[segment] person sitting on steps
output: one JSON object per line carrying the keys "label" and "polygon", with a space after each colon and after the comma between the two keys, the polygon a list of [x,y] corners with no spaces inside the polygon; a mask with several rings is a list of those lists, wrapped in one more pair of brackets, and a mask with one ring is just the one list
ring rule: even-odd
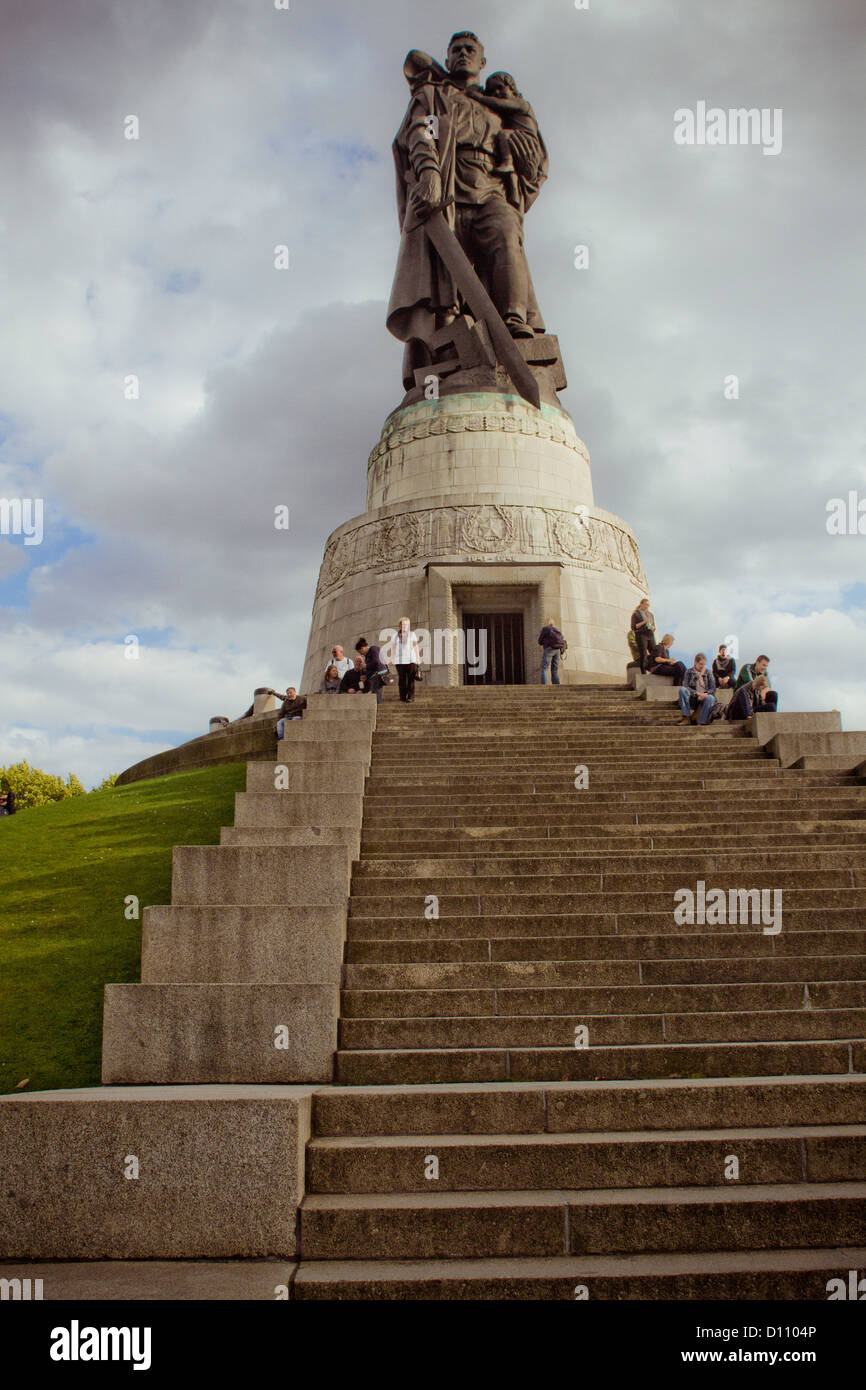
{"label": "person sitting on steps", "polygon": [[660,643],[654,643],[651,650],[651,657],[652,663],[649,674],[660,676],[668,676],[672,678],[675,687],[681,686],[685,677],[686,669],[684,662],[674,660],[670,655],[670,649],[676,640],[672,634],[664,634]]}
{"label": "person sitting on steps", "polygon": [[718,653],[712,664],[712,673],[718,689],[733,688],[736,673],[736,667],[735,658],[727,656],[727,648],[725,644],[721,644],[718,649]]}
{"label": "person sitting on steps", "polygon": [[778,705],[778,693],[772,689],[768,671],[770,659],[767,655],[761,654],[751,663],[743,664],[737,677],[735,689],[739,690],[743,686],[754,681],[760,675],[766,676],[768,688],[764,693],[764,703],[767,707],[767,712],[775,712]]}
{"label": "person sitting on steps", "polygon": [[386,663],[381,656],[379,646],[371,646],[365,637],[361,637],[356,644],[355,649],[364,658],[366,679],[365,686],[366,692],[375,694],[377,702],[382,703],[382,690],[383,680],[389,675]]}
{"label": "person sitting on steps", "polygon": [[358,693],[364,690],[365,674],[365,662],[363,656],[357,655],[353,666],[343,675],[339,689],[339,693]]}
{"label": "person sitting on steps", "polygon": [[687,671],[683,683],[678,690],[681,714],[680,724],[690,724],[694,713],[697,717],[696,722],[701,726],[706,726],[709,721],[712,710],[715,704],[715,684],[711,671],[707,670],[706,656],[702,653],[697,653],[694,660],[694,666]]}
{"label": "person sitting on steps", "polygon": [[767,698],[776,694],[770,689],[768,676],[761,674],[753,680],[742,685],[738,688],[724,713],[725,720],[740,721],[750,718],[752,714],[766,712],[771,713],[775,712],[775,701],[769,702]]}
{"label": "person sitting on steps", "polygon": [[340,688],[341,678],[338,668],[334,663],[327,668],[324,676],[320,684],[319,691],[320,694],[331,693],[338,693]]}
{"label": "person sitting on steps", "polygon": [[304,711],[307,707],[306,697],[298,697],[296,688],[289,686],[286,691],[286,696],[278,712],[279,716],[276,725],[276,736],[278,740],[283,740],[286,721],[297,719],[301,719]]}

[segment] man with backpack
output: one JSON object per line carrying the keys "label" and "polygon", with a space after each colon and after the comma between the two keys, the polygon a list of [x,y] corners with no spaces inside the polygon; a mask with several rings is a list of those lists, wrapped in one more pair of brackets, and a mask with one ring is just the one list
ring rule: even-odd
{"label": "man with backpack", "polygon": [[552,684],[560,684],[559,675],[559,663],[567,648],[567,642],[563,635],[555,625],[552,618],[547,618],[539,635],[538,642],[542,649],[541,683],[546,686],[548,669],[551,673]]}

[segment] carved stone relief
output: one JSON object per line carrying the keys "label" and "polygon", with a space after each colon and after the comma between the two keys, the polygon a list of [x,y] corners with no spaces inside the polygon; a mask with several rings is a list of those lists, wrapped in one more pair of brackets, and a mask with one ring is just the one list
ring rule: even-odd
{"label": "carved stone relief", "polygon": [[647,584],[636,545],[630,534],[605,519],[548,508],[484,504],[477,506],[429,508],[365,523],[328,542],[320,571],[317,599],[357,573],[370,570],[382,573],[445,556],[495,555],[518,564],[522,559],[562,558],[576,566],[600,572],[607,568],[624,572],[641,585]]}

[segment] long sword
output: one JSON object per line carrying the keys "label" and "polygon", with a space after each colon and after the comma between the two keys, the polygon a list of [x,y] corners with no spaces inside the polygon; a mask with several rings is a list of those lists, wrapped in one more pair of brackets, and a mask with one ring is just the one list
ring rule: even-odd
{"label": "long sword", "polygon": [[536,409],[540,409],[540,394],[537,380],[519,352],[503,320],[441,211],[437,210],[430,214],[423,223],[426,234],[476,319],[485,322],[497,357],[521,395]]}

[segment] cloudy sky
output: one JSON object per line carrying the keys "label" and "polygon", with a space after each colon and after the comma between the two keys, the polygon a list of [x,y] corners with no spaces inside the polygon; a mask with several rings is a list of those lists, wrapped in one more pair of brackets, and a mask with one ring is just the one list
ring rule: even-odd
{"label": "cloudy sky", "polygon": [[[0,0],[4,44],[0,59],[2,340],[0,344],[0,498],[44,498],[44,540],[0,535],[0,764],[24,757],[53,772],[77,771],[87,784],[205,728],[211,713],[239,714],[255,686],[299,680],[319,562],[328,532],[364,508],[366,456],[400,397],[400,348],[383,327],[397,244],[391,142],[407,102],[401,61],[411,46],[442,56],[452,31],[472,27],[485,43],[490,69],[510,69],[533,104],[551,156],[551,177],[527,220],[527,249],[547,327],[559,335],[570,383],[562,399],[590,451],[597,504],[624,517],[637,531],[657,618],[686,657],[735,633],[744,656],[768,650],[783,709],[840,707],[847,727],[866,728],[866,535],[828,536],[826,502],[854,491],[866,503],[863,86],[866,10],[859,0],[591,0],[586,11],[565,0],[291,0],[288,11],[262,0]],[[674,111],[708,107],[782,110],[782,149],[674,144]],[[291,508],[288,533],[272,525],[278,504]],[[273,268],[277,244],[289,246],[289,270]],[[589,268],[574,269],[577,244],[590,247]],[[139,659],[126,659],[124,637],[138,638]],[[739,378],[739,399],[725,399],[727,377]]]}

